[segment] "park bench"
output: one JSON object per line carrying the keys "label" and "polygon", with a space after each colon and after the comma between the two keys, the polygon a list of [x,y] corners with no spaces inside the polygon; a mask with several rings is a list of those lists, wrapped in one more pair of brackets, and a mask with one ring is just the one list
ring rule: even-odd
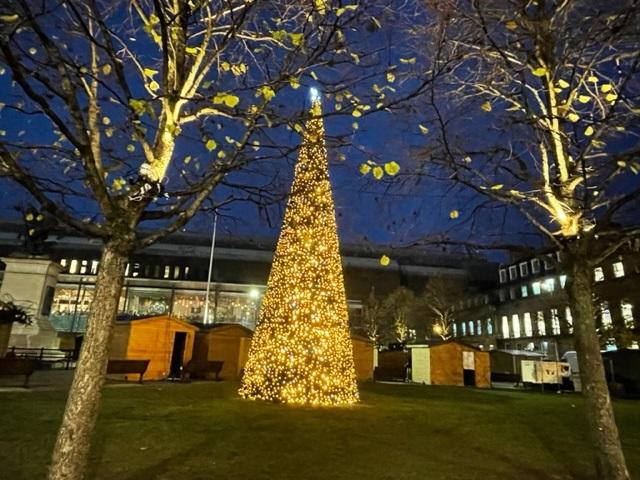
{"label": "park bench", "polygon": [[7,353],[7,357],[37,360],[37,369],[41,369],[54,368],[60,366],[66,369],[70,369],[70,364],[75,361],[73,357],[74,349],[61,349],[39,348],[25,348],[12,346]]}
{"label": "park bench", "polygon": [[0,358],[0,375],[25,375],[24,386],[26,389],[28,386],[29,379],[35,370],[37,365],[37,361],[31,359],[17,358]]}
{"label": "park bench", "polygon": [[107,374],[139,374],[139,383],[143,384],[143,376],[147,369],[150,360],[108,360]]}
{"label": "park bench", "polygon": [[215,374],[215,380],[219,382],[219,375],[223,367],[224,361],[214,361],[192,360],[188,362],[183,370],[183,380],[189,381],[192,376],[205,378],[208,373]]}

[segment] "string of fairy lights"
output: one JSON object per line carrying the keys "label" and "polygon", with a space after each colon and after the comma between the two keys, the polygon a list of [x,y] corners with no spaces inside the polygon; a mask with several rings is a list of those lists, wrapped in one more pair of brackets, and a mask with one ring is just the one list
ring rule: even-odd
{"label": "string of fairy lights", "polygon": [[260,313],[260,317],[252,342],[239,393],[242,397],[282,403],[321,406],[354,404],[359,399],[353,359],[353,349],[348,328],[348,314],[332,193],[329,176],[320,99],[316,94],[312,99],[311,117],[307,123],[290,197]]}

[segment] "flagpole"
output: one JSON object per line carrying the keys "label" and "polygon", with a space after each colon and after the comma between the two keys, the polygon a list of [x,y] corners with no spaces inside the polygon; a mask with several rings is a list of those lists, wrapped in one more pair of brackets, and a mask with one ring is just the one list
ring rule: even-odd
{"label": "flagpole", "polygon": [[214,220],[211,240],[210,255],[208,272],[206,292],[205,299],[205,307],[203,323],[205,324],[209,323],[209,301],[210,291],[211,277],[212,271],[216,237],[217,223],[217,213],[214,213]]}

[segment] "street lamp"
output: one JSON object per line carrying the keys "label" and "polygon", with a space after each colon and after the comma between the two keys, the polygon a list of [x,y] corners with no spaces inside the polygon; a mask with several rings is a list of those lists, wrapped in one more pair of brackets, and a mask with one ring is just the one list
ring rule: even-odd
{"label": "street lamp", "polygon": [[217,224],[217,213],[214,212],[214,218],[212,234],[211,240],[210,255],[208,272],[206,292],[205,299],[205,306],[203,322],[205,324],[209,323],[209,302],[210,290],[211,278],[213,263],[215,247]]}

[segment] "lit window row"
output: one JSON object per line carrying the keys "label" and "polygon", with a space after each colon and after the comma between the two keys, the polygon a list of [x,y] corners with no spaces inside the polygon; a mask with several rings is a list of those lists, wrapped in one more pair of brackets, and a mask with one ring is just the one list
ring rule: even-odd
{"label": "lit window row", "polygon": [[560,288],[564,288],[566,284],[567,275],[560,275],[556,283],[556,278],[552,277],[542,280],[535,281],[530,284],[524,284],[519,287],[510,287],[508,290],[504,289],[499,290],[499,298],[501,302],[505,302],[507,299],[507,293],[510,300],[515,300],[519,298],[526,298],[530,296],[540,295],[542,293],[553,293],[556,289],[556,284],[558,284]]}
{"label": "lit window row", "polygon": [[553,254],[551,253],[539,258],[534,258],[530,260],[521,262],[508,266],[509,267],[499,269],[499,279],[501,284],[516,280],[519,278],[525,278],[531,275],[539,274],[542,270],[543,265],[545,271],[549,271],[553,269],[556,263],[560,258],[558,253]]}
{"label": "lit window row", "polygon": [[[632,329],[636,327],[636,324],[634,316],[634,305],[624,300],[620,302],[620,314],[623,324],[627,328]],[[613,327],[613,323],[611,311],[609,306],[609,302],[604,301],[600,303],[599,308],[601,328],[606,330]]]}
{"label": "lit window row", "polygon": [[[624,265],[622,261],[617,261],[612,264],[612,272],[614,278],[621,278],[625,276],[625,272]],[[605,280],[605,275],[603,267],[596,267],[594,270],[594,278],[595,282],[601,282]]]}
{"label": "lit window row", "polygon": [[493,321],[490,317],[485,320],[471,320],[467,322],[461,322],[458,324],[453,324],[452,329],[453,336],[472,336],[479,335],[492,335],[494,331],[493,325]]}
{"label": "lit window row", "polygon": [[[537,311],[534,316],[529,311],[521,314],[515,313],[510,316],[502,315],[500,319],[500,333],[503,338],[515,338],[552,335],[560,335],[564,333],[573,334],[573,319],[572,312],[569,306],[565,306],[563,318],[557,308],[550,308],[546,317],[544,311]],[[492,335],[494,330],[492,319],[488,318],[485,322],[480,320],[464,322],[453,325],[453,335],[470,336],[487,334]],[[624,327],[631,329],[636,328],[633,304],[623,300],[620,304],[620,314]],[[608,301],[602,301],[599,306],[599,315],[602,329],[610,329],[614,325]],[[563,321],[564,328],[560,325]]]}
{"label": "lit window row", "polygon": [[[127,263],[125,272],[125,276],[130,277],[156,278],[177,280],[178,279],[189,279],[190,266],[150,264],[142,264],[138,262]],[[61,266],[65,268],[69,274],[94,275],[98,273],[99,262],[97,260],[77,259],[68,259],[64,258],[60,260]]]}

